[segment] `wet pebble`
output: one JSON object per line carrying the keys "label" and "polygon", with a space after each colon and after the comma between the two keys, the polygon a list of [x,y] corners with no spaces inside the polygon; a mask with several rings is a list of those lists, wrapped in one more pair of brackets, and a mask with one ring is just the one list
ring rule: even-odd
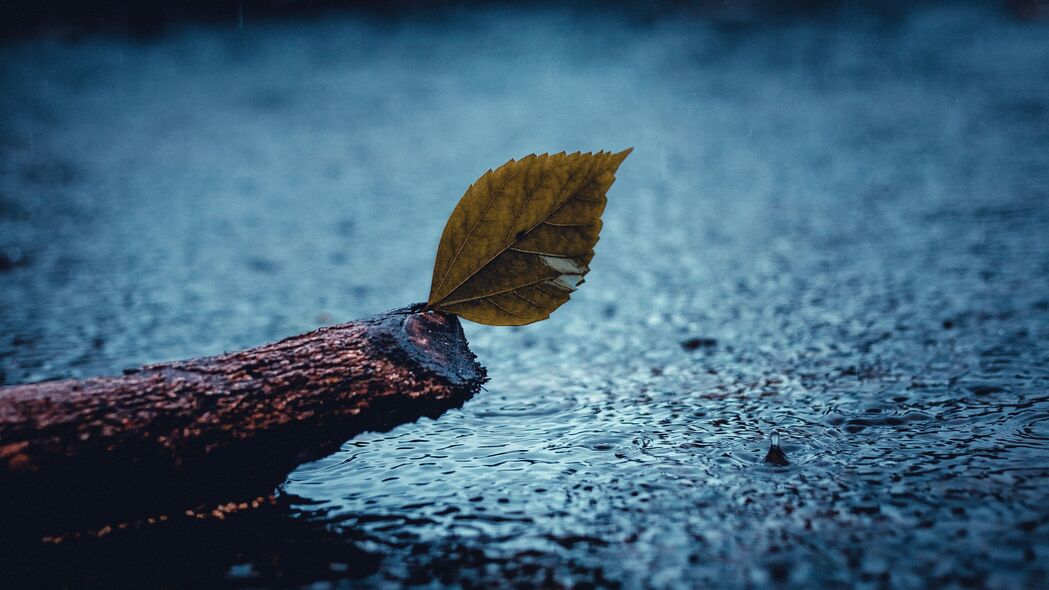
{"label": "wet pebble", "polygon": [[681,342],[682,348],[687,351],[694,351],[702,348],[707,349],[717,347],[718,342],[715,338],[694,337],[685,340]]}

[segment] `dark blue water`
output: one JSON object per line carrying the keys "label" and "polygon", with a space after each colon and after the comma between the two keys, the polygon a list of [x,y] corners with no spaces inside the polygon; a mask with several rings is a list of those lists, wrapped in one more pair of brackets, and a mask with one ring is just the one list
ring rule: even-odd
{"label": "dark blue water", "polygon": [[[459,412],[348,441],[341,452],[292,472],[284,487],[285,511],[252,524],[216,523],[175,538],[139,531],[130,553],[119,537],[69,550],[85,563],[55,563],[52,582],[103,581],[126,569],[151,586],[179,580],[253,586],[343,585],[719,587],[811,586],[1036,588],[1049,586],[1049,59],[1049,25],[1015,20],[996,7],[926,6],[885,16],[855,10],[817,19],[708,18],[694,15],[638,20],[627,15],[488,12],[435,21],[357,19],[178,28],[154,40],[44,38],[7,44],[0,52],[0,366],[5,383],[116,372],[130,366],[248,346],[425,299],[437,238],[459,195],[485,169],[530,152],[635,148],[610,193],[602,237],[586,285],[548,321],[520,329],[466,326],[468,338],[493,380]],[[151,546],[209,546],[224,538],[207,563],[150,570]],[[777,468],[761,462],[776,431],[791,465]]]}

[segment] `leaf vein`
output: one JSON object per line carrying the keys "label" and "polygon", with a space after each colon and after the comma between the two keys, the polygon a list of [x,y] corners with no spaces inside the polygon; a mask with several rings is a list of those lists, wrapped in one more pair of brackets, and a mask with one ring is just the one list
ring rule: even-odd
{"label": "leaf vein", "polygon": [[491,207],[494,203],[503,193],[507,184],[519,174],[515,172],[505,179],[497,192],[491,194],[491,175],[488,180],[489,189],[491,196],[488,203],[476,222],[471,226],[452,260],[448,265],[437,288],[433,291],[438,293],[443,286],[448,276],[472,235]]}
{"label": "leaf vein", "polygon": [[522,295],[514,288],[511,292],[512,294],[525,301],[533,306],[537,308],[542,309],[540,305],[527,298]]}
{"label": "leaf vein", "polygon": [[588,227],[594,225],[594,222],[580,223],[557,223],[551,222],[544,220],[540,224],[556,227],[566,228],[571,227]]}
{"label": "leaf vein", "polygon": [[500,291],[492,293],[464,298],[444,303],[443,305],[447,307],[473,301],[484,299],[511,292],[528,287],[540,285],[546,283],[559,277],[559,273],[544,278],[519,285]]}
{"label": "leaf vein", "polygon": [[498,303],[490,296],[488,296],[487,301],[492,304],[509,314],[517,317],[521,317],[521,315],[514,312],[504,307]]}
{"label": "leaf vein", "polygon": [[[549,168],[540,171],[539,179],[530,190],[526,192],[524,201],[521,207],[516,211],[513,219],[508,228],[507,234],[504,240],[509,241],[510,237],[513,233],[521,214],[526,210],[536,190],[542,183],[549,174]],[[537,158],[533,166],[539,163],[539,158]],[[527,180],[527,171],[526,178]]]}
{"label": "leaf vein", "polygon": [[550,253],[539,251],[533,251],[510,246],[508,250],[526,254],[544,256],[567,259],[573,259],[581,255],[574,255]]}

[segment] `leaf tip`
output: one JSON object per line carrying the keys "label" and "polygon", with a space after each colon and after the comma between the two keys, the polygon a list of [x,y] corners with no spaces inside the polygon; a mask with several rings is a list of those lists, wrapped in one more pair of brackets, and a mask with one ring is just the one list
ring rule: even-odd
{"label": "leaf tip", "polygon": [[634,148],[633,147],[629,147],[624,150],[620,152],[613,154],[613,158],[618,166],[624,159],[631,154]]}

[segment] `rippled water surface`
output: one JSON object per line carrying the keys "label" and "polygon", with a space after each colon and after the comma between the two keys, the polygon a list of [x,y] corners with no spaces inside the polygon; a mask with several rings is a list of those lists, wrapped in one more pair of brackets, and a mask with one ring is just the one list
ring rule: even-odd
{"label": "rippled water surface", "polygon": [[[602,238],[586,285],[549,321],[519,329],[465,326],[492,382],[459,412],[352,439],[338,453],[293,471],[285,485],[286,510],[251,524],[221,523],[171,539],[140,531],[132,548],[91,544],[78,565],[56,564],[57,583],[132,569],[140,582],[256,585],[485,586],[508,580],[525,586],[742,587],[833,585],[1035,588],[1049,583],[1049,27],[997,12],[948,5],[877,15],[849,11],[816,19],[750,20],[495,12],[434,21],[357,19],[178,28],[154,40],[43,39],[10,43],[0,51],[0,376],[8,383],[116,372],[127,366],[245,347],[424,299],[438,236],[457,197],[485,169],[533,151],[635,148],[610,193]],[[137,551],[218,543],[208,562],[142,570]],[[761,462],[776,431],[791,465],[777,468]]]}

